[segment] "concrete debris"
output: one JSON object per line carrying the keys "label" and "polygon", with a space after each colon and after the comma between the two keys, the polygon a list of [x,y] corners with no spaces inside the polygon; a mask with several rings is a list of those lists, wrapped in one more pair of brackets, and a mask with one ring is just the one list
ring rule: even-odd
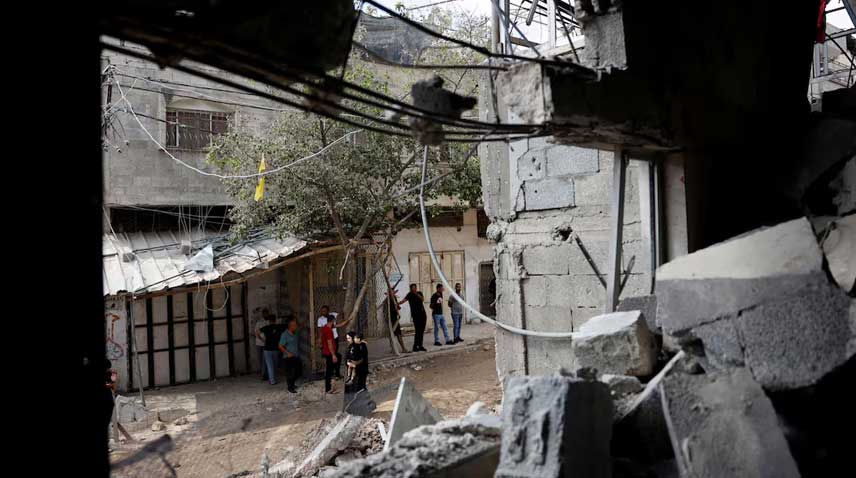
{"label": "concrete debris", "polygon": [[653,373],[657,354],[656,343],[639,310],[628,312],[617,312],[594,317],[581,326],[578,334],[573,336],[572,345],[576,368],[588,367],[596,369],[600,373],[637,376],[645,376]]}
{"label": "concrete debris", "polygon": [[642,391],[642,385],[638,378],[630,376],[606,374],[601,377],[601,380],[609,387],[611,394],[615,397],[619,397],[630,394],[638,393]]}
{"label": "concrete debris", "polygon": [[799,472],[778,422],[773,406],[760,386],[746,368],[734,368],[727,371],[696,375],[675,374],[665,377],[661,384],[661,399],[680,475],[701,478],[721,478],[738,476],[748,478],[779,478],[800,477]]}
{"label": "concrete debris", "polygon": [[175,419],[174,425],[180,426],[187,425],[188,423],[188,418],[186,417],[182,417],[176,420]]}
{"label": "concrete debris", "polygon": [[621,300],[618,305],[616,310],[620,312],[637,310],[641,312],[644,319],[649,328],[652,332],[659,333],[659,328],[656,323],[657,299],[657,295],[645,295],[647,296],[628,297]]}
{"label": "concrete debris", "polygon": [[[429,79],[417,82],[411,87],[411,96],[415,107],[425,110],[435,115],[452,119],[459,118],[464,111],[471,109],[476,105],[478,99],[471,97],[466,97],[442,88],[444,80],[437,75]],[[423,145],[438,145],[442,143],[444,138],[442,126],[436,120],[428,119],[412,118],[411,123],[411,128],[416,139]]]}
{"label": "concrete debris", "polygon": [[671,444],[662,409],[660,398],[659,386],[663,379],[675,369],[686,357],[685,352],[681,351],[673,357],[655,377],[647,383],[641,394],[631,397],[627,400],[620,400],[616,402],[616,411],[613,429],[612,455],[631,459],[643,463],[655,463],[673,458]]}
{"label": "concrete debris", "polygon": [[335,466],[339,467],[344,466],[355,461],[359,460],[363,456],[356,454],[358,453],[351,451],[353,452],[347,452],[340,455],[336,456],[334,460]]}
{"label": "concrete debris", "polygon": [[370,393],[366,388],[355,393],[351,392],[350,389],[347,389],[343,396],[343,411],[350,414],[363,416],[366,417],[376,410],[377,406]]}
{"label": "concrete debris", "polygon": [[400,383],[396,400],[390,424],[389,432],[385,450],[402,438],[405,433],[420,426],[433,424],[439,422],[442,418],[438,411],[417,391],[413,383],[402,377]]}
{"label": "concrete debris", "polygon": [[856,214],[834,220],[825,232],[821,245],[829,266],[830,273],[841,288],[848,292],[853,292],[856,287],[856,252]]}
{"label": "concrete debris", "polygon": [[486,344],[481,348],[485,351],[490,351],[492,349],[490,345],[488,344]]}
{"label": "concrete debris", "polygon": [[474,418],[466,417],[456,420],[443,421],[433,425],[422,426],[410,431],[387,450],[350,463],[339,469],[336,478],[382,478],[444,476],[461,476],[479,478],[493,478],[499,459],[501,432],[499,428],[485,426],[476,420],[482,416]]}
{"label": "concrete debris", "polygon": [[144,421],[147,419],[148,411],[140,402],[138,398],[119,395],[117,395],[115,401],[119,423],[127,423]]}
{"label": "concrete debris", "polygon": [[166,424],[163,422],[158,420],[158,421],[153,422],[151,428],[152,431],[157,432],[162,431],[166,429]]}
{"label": "concrete debris", "polygon": [[365,417],[354,415],[340,414],[339,420],[337,424],[317,446],[297,469],[294,475],[296,477],[307,477],[313,475],[323,466],[331,462],[336,455],[348,448],[354,437],[366,420]]}
{"label": "concrete debris", "polygon": [[582,476],[594,478],[611,476],[609,447],[612,421],[612,403],[607,386],[603,383],[559,376],[541,377],[512,377],[508,383],[505,395],[508,405],[504,407],[501,459],[495,477],[561,477]]}
{"label": "concrete debris", "polygon": [[484,403],[480,401],[476,401],[467,409],[466,416],[470,417],[474,417],[482,415],[486,415],[489,414],[489,411]]}
{"label": "concrete debris", "polygon": [[331,478],[336,475],[336,474],[339,469],[337,466],[324,466],[319,469],[317,476],[319,478]]}
{"label": "concrete debris", "polygon": [[771,227],[759,229],[671,261],[659,267],[656,273],[657,307],[657,324],[670,333],[680,332],[742,311],[787,295],[808,286],[827,283],[827,278],[822,268],[823,258],[810,223],[804,217]]}

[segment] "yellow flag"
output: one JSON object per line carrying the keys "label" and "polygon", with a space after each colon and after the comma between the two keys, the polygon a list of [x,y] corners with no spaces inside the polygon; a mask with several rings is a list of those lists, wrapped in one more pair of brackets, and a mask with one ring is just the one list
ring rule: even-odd
{"label": "yellow flag", "polygon": [[[258,184],[256,188],[254,198],[256,202],[262,200],[264,196],[265,179],[264,175],[259,178]],[[259,173],[265,172],[266,168],[265,160],[263,154],[259,169]]]}

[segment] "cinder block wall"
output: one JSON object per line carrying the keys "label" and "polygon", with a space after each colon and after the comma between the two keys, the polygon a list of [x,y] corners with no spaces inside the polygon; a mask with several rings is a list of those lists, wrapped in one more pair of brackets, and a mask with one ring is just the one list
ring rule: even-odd
{"label": "cinder block wall", "polygon": [[[483,193],[487,211],[492,220],[491,235],[495,242],[498,321],[538,331],[574,331],[593,316],[603,313],[606,291],[581,250],[580,242],[603,275],[608,271],[613,154],[608,151],[550,144],[548,139],[539,138],[513,142],[507,150],[502,146],[489,146],[482,149]],[[640,166],[631,160],[626,178],[622,270],[631,269],[620,297],[650,294],[650,243],[643,231],[639,202],[640,180],[645,182],[643,193],[647,194],[647,177],[640,174]],[[521,374],[537,375],[554,373],[559,367],[573,365],[570,340],[527,338],[501,331],[497,331],[497,369],[500,379]]]}
{"label": "cinder block wall", "polygon": [[[104,202],[109,205],[129,205],[146,206],[169,205],[229,205],[233,203],[218,178],[202,175],[177,163],[155,144],[145,131],[149,132],[162,145],[166,145],[166,125],[164,121],[167,107],[220,112],[232,114],[236,124],[261,132],[276,118],[277,112],[209,101],[205,99],[271,107],[278,106],[259,98],[243,94],[219,91],[199,90],[194,87],[210,87],[225,89],[222,85],[169,69],[161,69],[152,63],[105,51],[102,55],[102,69],[110,64],[116,67],[116,77],[134,110],[145,128],[144,130],[130,113],[114,83],[110,92],[110,103],[115,103],[120,111],[116,113],[118,135],[108,137],[111,144],[103,155],[104,173]],[[214,171],[207,163],[205,152],[170,150],[171,154],[189,164],[205,171]],[[201,65],[202,70],[210,71],[229,79],[236,77]],[[102,88],[103,102],[107,104],[108,87]],[[194,101],[187,96],[204,99]],[[156,81],[172,82],[167,85]]]}

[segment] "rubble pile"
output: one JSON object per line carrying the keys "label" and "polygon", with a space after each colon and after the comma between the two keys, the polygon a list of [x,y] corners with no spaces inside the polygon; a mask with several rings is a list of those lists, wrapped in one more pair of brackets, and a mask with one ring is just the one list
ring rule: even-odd
{"label": "rubble pile", "polygon": [[410,417],[426,406],[417,394],[400,392],[396,407],[404,411],[405,432],[383,452],[375,453],[387,437],[366,421],[351,444],[340,449],[337,467],[321,469],[318,476],[352,477],[423,476],[666,478],[771,478],[843,476],[840,471],[851,451],[852,439],[842,439],[837,432],[852,429],[854,410],[850,389],[856,376],[856,303],[852,271],[856,250],[841,251],[856,240],[851,218],[832,219],[817,231],[805,217],[744,234],[665,264],[657,270],[656,295],[623,300],[618,312],[594,317],[572,336],[573,364],[564,364],[557,375],[512,377],[506,381],[501,417],[488,414],[484,404],[474,404],[465,418],[423,424]]}

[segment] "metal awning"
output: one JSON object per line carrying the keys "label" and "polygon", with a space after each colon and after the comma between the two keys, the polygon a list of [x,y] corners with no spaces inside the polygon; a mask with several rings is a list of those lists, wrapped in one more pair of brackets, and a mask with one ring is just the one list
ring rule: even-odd
{"label": "metal awning", "polygon": [[[268,233],[257,234],[246,240],[233,245],[228,243],[226,235],[196,230],[191,233],[172,231],[108,234],[103,237],[103,290],[105,296],[132,293],[139,295],[221,279],[231,273],[241,273],[294,254],[307,247],[308,242],[292,237],[279,239]],[[214,245],[214,268],[212,272],[202,273],[186,270],[185,265],[195,254],[208,245]],[[182,247],[182,240],[191,240],[191,247]]]}

